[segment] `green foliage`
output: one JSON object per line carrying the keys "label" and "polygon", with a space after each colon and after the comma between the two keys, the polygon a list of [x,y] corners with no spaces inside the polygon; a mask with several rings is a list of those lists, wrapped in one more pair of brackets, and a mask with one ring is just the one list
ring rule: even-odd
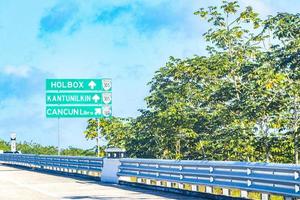
{"label": "green foliage", "polygon": [[17,146],[17,150],[20,151],[25,154],[38,154],[53,155],[57,155],[57,148],[53,146],[43,146],[39,144],[35,143],[24,142],[22,143],[18,143]]}
{"label": "green foliage", "polygon": [[2,140],[0,140],[0,150],[7,151],[11,150],[10,149],[10,147],[9,143]]}
{"label": "green foliage", "polygon": [[84,150],[79,148],[71,147],[71,146],[67,148],[62,150],[61,155],[74,156],[95,156],[95,150],[91,149]]}
{"label": "green foliage", "polygon": [[[103,130],[101,134],[108,142],[108,146],[126,147],[130,156],[135,157],[183,159],[200,159],[281,162],[298,162],[300,122],[300,30],[300,14],[279,13],[275,16],[270,16],[266,19],[262,19],[250,6],[241,11],[237,1],[224,1],[220,7],[213,6],[200,9],[194,13],[212,26],[203,36],[208,43],[208,56],[195,56],[191,58],[179,59],[171,57],[167,63],[156,72],[150,83],[150,93],[146,99],[147,107],[137,118],[128,120],[115,118],[100,121],[100,126]],[[87,138],[92,139],[96,137],[96,130],[97,122],[91,119],[85,133]]]}
{"label": "green foliage", "polygon": [[108,141],[107,147],[117,147],[124,148],[125,146],[125,141],[127,137],[128,130],[130,127],[129,125],[130,119],[124,119],[118,118],[112,117],[114,118],[106,119],[100,119],[99,121],[96,119],[89,119],[88,121],[88,125],[86,130],[84,133],[87,139],[93,139],[97,138],[98,127],[101,129],[99,137],[105,138],[107,142]]}
{"label": "green foliage", "polygon": [[[29,154],[48,155],[57,155],[57,147],[51,146],[43,146],[39,144],[30,142],[20,142],[22,143],[17,143],[17,150],[22,152],[24,154]],[[95,151],[94,149],[90,149],[84,150],[79,148],[69,147],[65,149],[62,149],[61,155],[76,156],[95,156]],[[1,140],[0,141],[0,150],[6,151],[10,151],[10,145],[8,142]]]}

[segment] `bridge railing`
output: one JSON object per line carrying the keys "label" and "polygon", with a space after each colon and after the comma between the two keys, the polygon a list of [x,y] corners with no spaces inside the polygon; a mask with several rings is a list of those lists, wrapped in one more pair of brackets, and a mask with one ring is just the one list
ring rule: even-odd
{"label": "bridge railing", "polygon": [[103,158],[91,157],[69,156],[56,156],[42,155],[20,154],[0,154],[0,162],[3,163],[16,165],[29,167],[46,169],[56,171],[61,171],[66,172],[87,174],[90,172],[101,172],[103,167]]}
{"label": "bridge railing", "polygon": [[[192,186],[192,190],[197,191],[197,187],[201,185],[206,186],[206,192],[212,193],[212,187],[218,187],[223,188],[223,195],[229,195],[227,190],[233,188],[242,190],[242,197],[247,197],[247,191],[256,191],[268,194],[278,194],[287,197],[300,197],[299,187],[300,183],[300,166],[291,164],[278,164],[258,163],[236,162],[208,161],[182,161],[168,160],[146,159],[128,159],[127,158],[119,160],[121,162],[118,175],[126,177],[135,177],[138,179],[142,179],[155,180],[158,186],[167,187],[172,187],[172,183],[176,183],[179,184],[179,189],[183,189],[185,183]],[[167,183],[166,185],[162,185],[162,181]]]}
{"label": "bridge railing", "polygon": [[[230,191],[238,188],[241,192],[241,197],[248,197],[248,192],[255,191],[267,196],[261,199],[268,199],[268,194],[280,195],[288,199],[292,197],[300,197],[300,165],[286,164],[257,163],[237,162],[207,161],[185,161],[149,159],[129,159],[131,158],[116,159],[89,157],[56,156],[19,154],[0,154],[0,163],[3,163],[50,170],[84,174],[89,176],[88,172],[98,172],[95,176],[99,176],[101,171],[101,181],[113,179],[113,181],[120,180],[130,182],[141,183],[151,185],[155,184],[161,188],[174,188],[174,184],[180,189],[186,189],[186,185],[190,186],[189,190],[209,193],[213,193],[214,188],[221,188],[223,195],[230,196]],[[199,190],[204,187],[205,190]]]}

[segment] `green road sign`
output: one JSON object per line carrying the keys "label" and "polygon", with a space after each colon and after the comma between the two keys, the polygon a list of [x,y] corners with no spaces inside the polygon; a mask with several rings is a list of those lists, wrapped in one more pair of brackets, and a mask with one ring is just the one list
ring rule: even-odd
{"label": "green road sign", "polygon": [[55,91],[67,90],[76,91],[74,90],[81,91],[83,90],[88,91],[111,91],[112,86],[112,82],[111,79],[105,79],[107,78],[103,79],[46,79],[46,90],[57,90]]}
{"label": "green road sign", "polygon": [[111,79],[103,79],[46,79],[46,117],[49,118],[100,118],[111,117],[112,113],[112,109],[111,105],[112,101],[112,83]]}
{"label": "green road sign", "polygon": [[92,92],[94,93],[89,92],[85,93],[81,92],[55,92],[49,92],[47,93],[46,94],[46,104],[64,104],[62,105],[71,104],[81,104],[79,105],[86,104],[111,104],[112,102],[112,93],[110,92]]}
{"label": "green road sign", "polygon": [[98,106],[46,106],[46,116],[49,118],[100,118],[111,117],[112,111],[112,107],[109,105],[100,105]]}

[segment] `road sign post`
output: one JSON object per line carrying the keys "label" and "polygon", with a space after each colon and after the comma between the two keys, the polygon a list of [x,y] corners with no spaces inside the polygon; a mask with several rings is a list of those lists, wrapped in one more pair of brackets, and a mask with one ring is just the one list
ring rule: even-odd
{"label": "road sign post", "polygon": [[61,153],[61,149],[60,140],[61,140],[60,135],[60,118],[57,118],[57,123],[58,121],[57,127],[58,125],[58,130],[56,131],[58,131],[57,136],[58,138],[57,137],[58,143],[58,155],[62,154]]}
{"label": "road sign post", "polygon": [[112,116],[112,83],[111,79],[105,78],[100,79],[46,79],[46,118],[58,118],[58,152],[60,155],[60,118],[97,118],[97,154],[99,154],[100,147],[99,142],[100,132],[101,130],[99,126],[100,118],[108,118]]}
{"label": "road sign post", "polygon": [[100,118],[98,118],[97,121],[97,157],[101,156],[99,155],[100,151],[100,134],[101,130],[100,125]]}

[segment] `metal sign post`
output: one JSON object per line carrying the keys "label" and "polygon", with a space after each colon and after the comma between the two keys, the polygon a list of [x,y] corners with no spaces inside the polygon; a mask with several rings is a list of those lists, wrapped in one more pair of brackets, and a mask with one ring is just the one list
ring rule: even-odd
{"label": "metal sign post", "polygon": [[99,155],[100,151],[100,130],[101,132],[100,127],[100,118],[97,118],[97,157],[101,156]]}
{"label": "metal sign post", "polygon": [[60,118],[97,118],[97,153],[99,157],[100,147],[100,137],[101,129],[99,126],[100,118],[110,118],[112,115],[112,80],[107,78],[100,79],[46,79],[46,118],[58,118],[58,133],[57,137],[58,141],[58,156],[61,152],[61,147]]}
{"label": "metal sign post", "polygon": [[58,118],[58,125],[57,123],[58,127],[58,133],[57,137],[58,141],[58,155],[62,154],[61,153],[60,139],[60,118]]}

